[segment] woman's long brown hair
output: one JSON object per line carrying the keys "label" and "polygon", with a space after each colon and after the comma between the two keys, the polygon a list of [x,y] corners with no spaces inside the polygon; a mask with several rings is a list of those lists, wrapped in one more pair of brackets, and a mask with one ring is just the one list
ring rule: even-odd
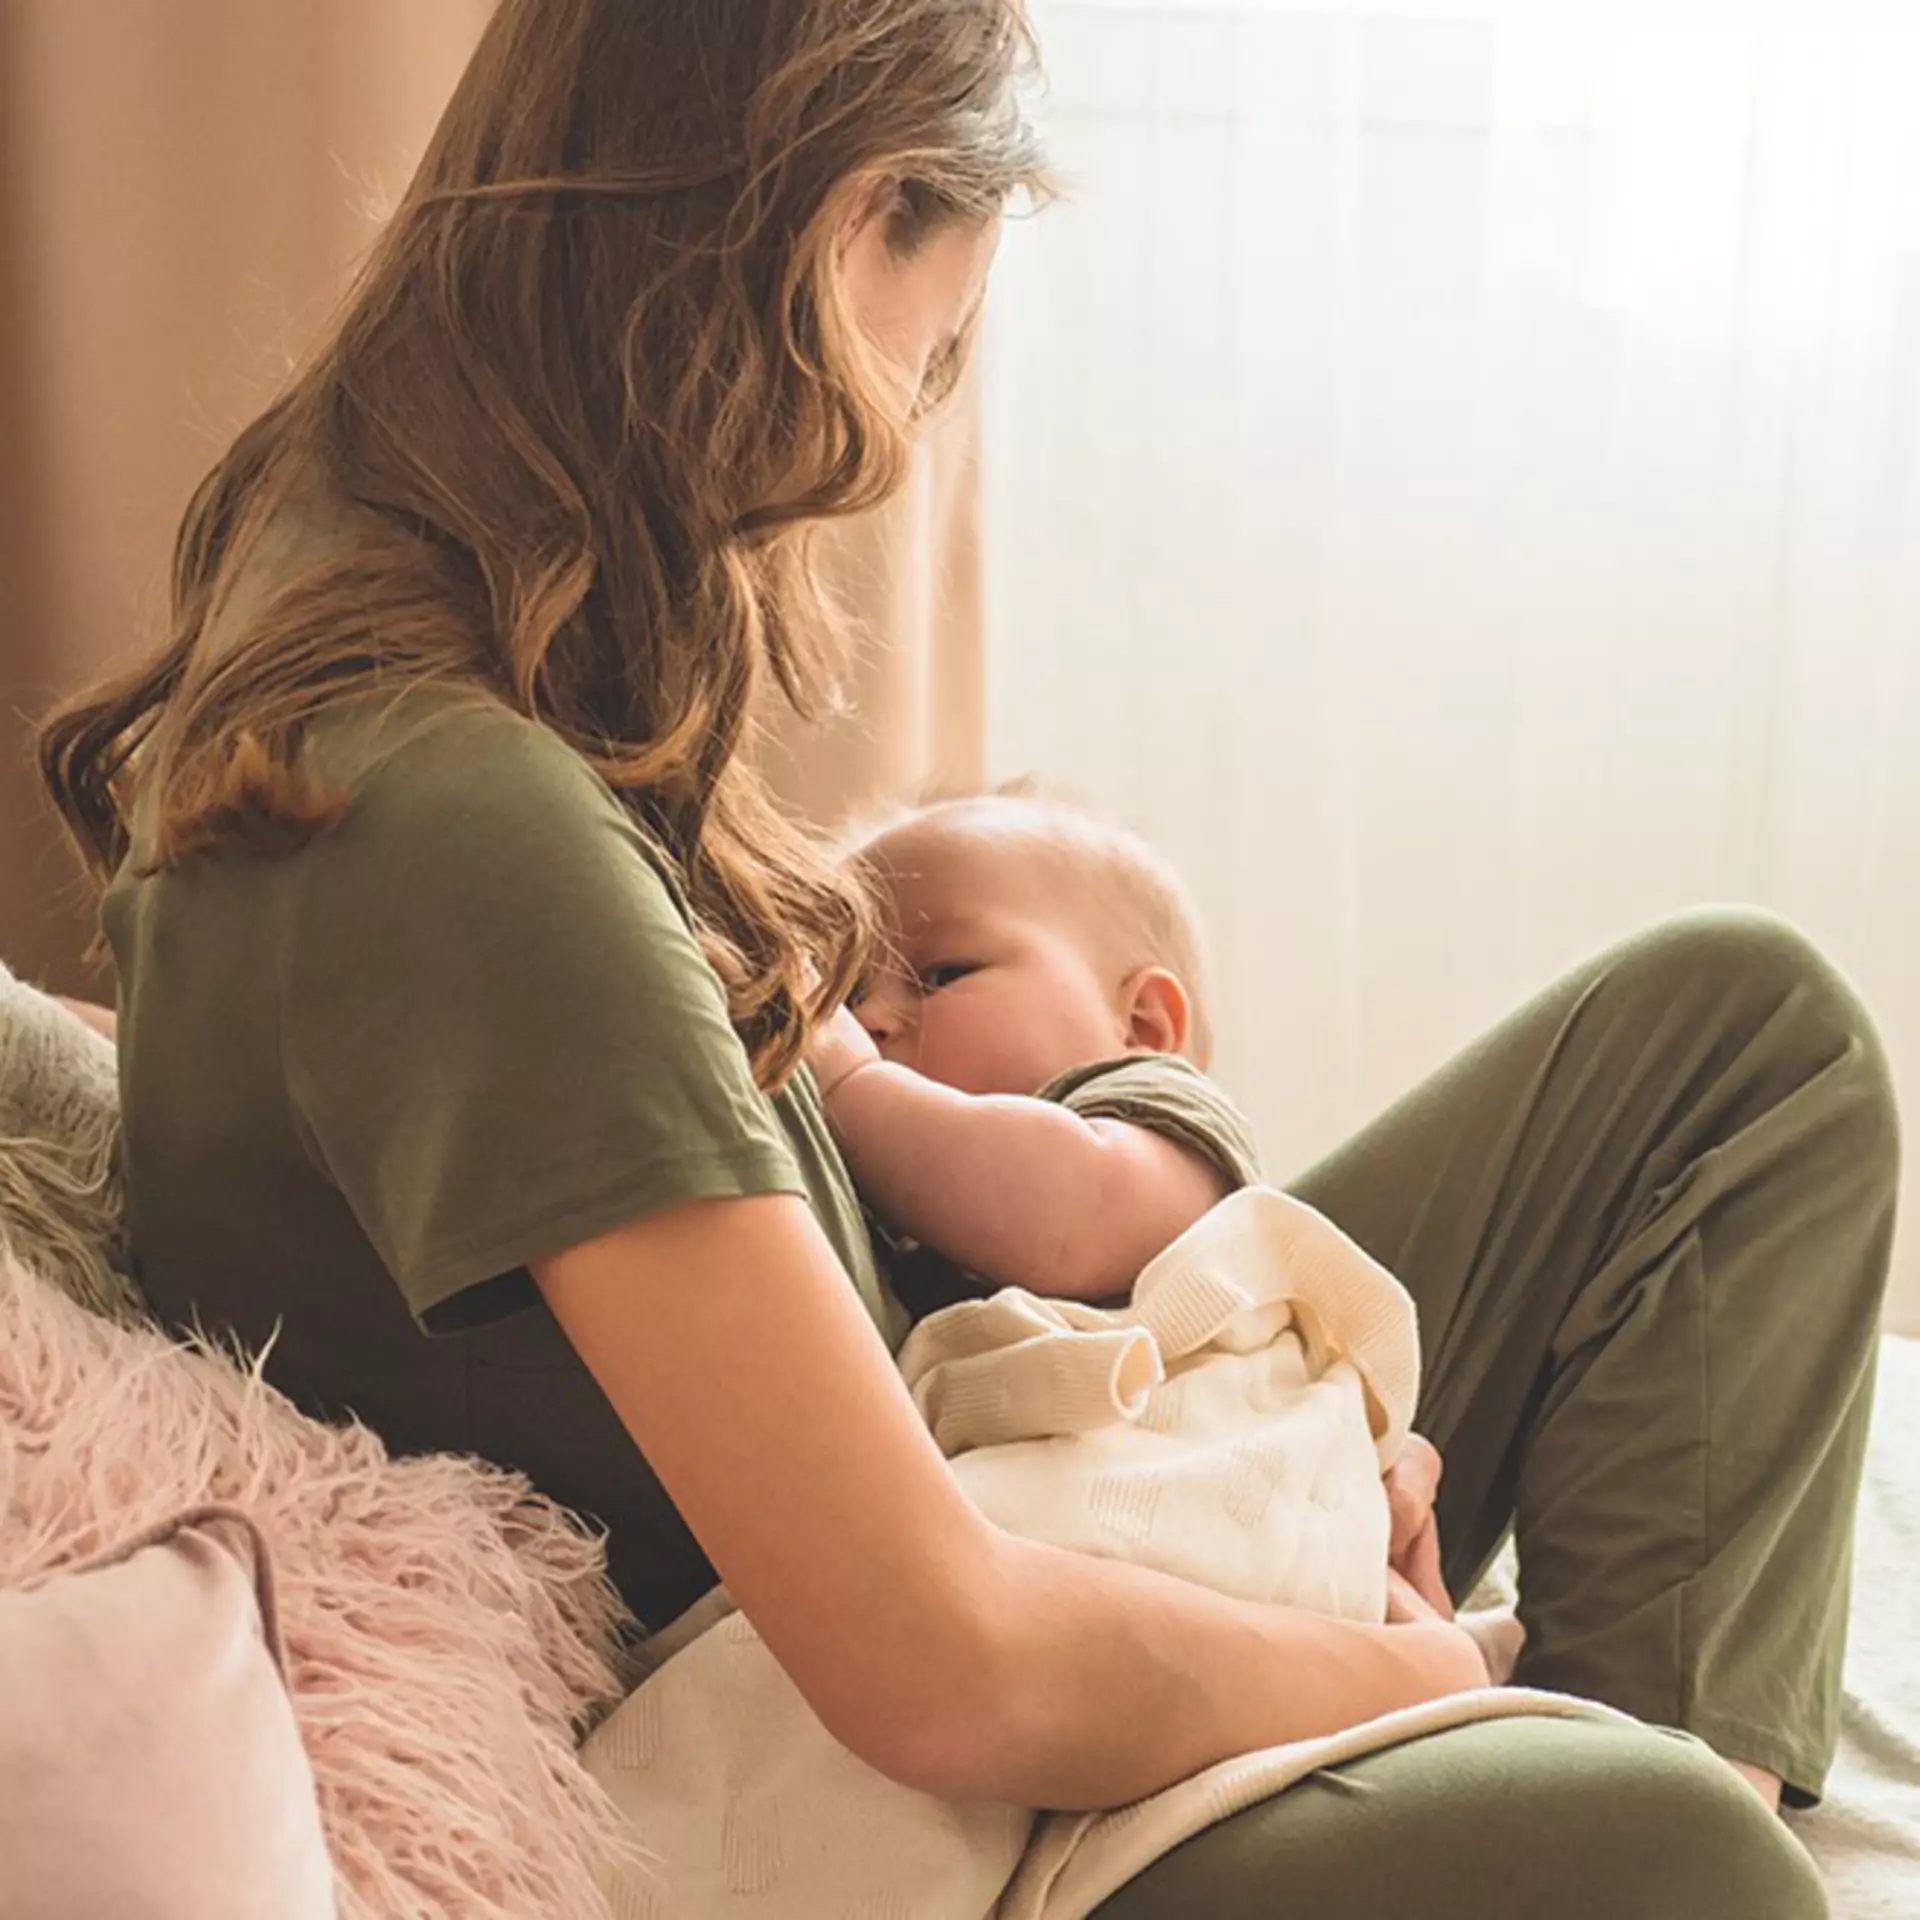
{"label": "woman's long brown hair", "polygon": [[[346,802],[314,785],[300,750],[314,715],[349,694],[435,681],[469,688],[550,727],[622,796],[676,864],[762,1085],[778,1086],[864,966],[871,930],[860,888],[779,812],[741,753],[766,677],[804,714],[820,691],[826,621],[807,561],[808,526],[875,505],[901,483],[908,451],[837,296],[832,256],[859,197],[884,192],[889,243],[903,255],[952,222],[983,222],[1045,177],[1016,95],[1033,47],[1018,0],[501,0],[415,177],[329,335],[280,398],[241,434],[192,499],[176,542],[170,637],[154,657],[66,704],[41,725],[39,763],[61,814],[98,882],[128,857],[133,796],[142,798],[142,862],[165,868],[220,845],[282,852],[326,829]],[[341,510],[353,532],[305,559],[217,649],[200,643],[250,550],[290,497]]]}

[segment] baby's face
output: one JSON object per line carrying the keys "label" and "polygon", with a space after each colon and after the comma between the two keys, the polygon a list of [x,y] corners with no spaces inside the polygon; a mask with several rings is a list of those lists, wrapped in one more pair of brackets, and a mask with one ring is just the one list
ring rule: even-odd
{"label": "baby's face", "polygon": [[1016,834],[943,820],[913,822],[880,838],[867,849],[895,953],[854,1009],[884,1057],[969,1094],[1032,1094],[1072,1067],[1126,1052],[1128,1036],[1119,1011],[1119,982],[1106,980],[1073,889]]}

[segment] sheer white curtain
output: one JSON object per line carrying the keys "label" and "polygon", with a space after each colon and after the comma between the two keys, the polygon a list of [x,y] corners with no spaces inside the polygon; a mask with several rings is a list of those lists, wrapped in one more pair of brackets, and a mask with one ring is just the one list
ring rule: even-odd
{"label": "sheer white curtain", "polygon": [[[1279,1170],[1309,1160],[1554,972],[1657,914],[1707,899],[1758,902],[1802,923],[1856,979],[1883,1023],[1910,1111],[1920,1111],[1920,115],[1920,39],[1879,10],[1803,32],[1812,5],[1769,13],[1676,3],[1598,28],[1523,1],[1328,7],[1041,4],[1068,204],[1008,233],[989,334],[985,434],[989,619],[988,758],[995,773],[1037,770],[1111,805],[1165,847],[1195,884],[1216,936],[1221,1074],[1244,1095]],[[1905,1252],[1893,1318],[1920,1327],[1920,1270]]]}

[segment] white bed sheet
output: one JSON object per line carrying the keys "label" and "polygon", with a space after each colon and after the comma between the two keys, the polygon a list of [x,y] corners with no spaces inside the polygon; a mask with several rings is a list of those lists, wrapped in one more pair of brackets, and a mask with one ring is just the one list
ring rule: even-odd
{"label": "white bed sheet", "polygon": [[1879,1379],[1856,1537],[1853,1594],[1840,1749],[1822,1806],[1788,1818],[1821,1865],[1830,1890],[1835,1920],[1920,1920],[1920,1340],[1889,1335],[1882,1343]]}

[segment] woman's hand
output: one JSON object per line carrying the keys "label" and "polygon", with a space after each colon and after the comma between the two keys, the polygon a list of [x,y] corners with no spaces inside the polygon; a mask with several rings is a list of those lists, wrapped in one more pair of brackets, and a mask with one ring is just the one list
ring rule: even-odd
{"label": "woman's hand", "polygon": [[1388,1567],[1407,1582],[1441,1619],[1451,1620],[1455,1613],[1442,1576],[1438,1531],[1433,1511],[1442,1472],[1442,1457],[1429,1440],[1411,1433],[1400,1455],[1384,1476],[1392,1520]]}
{"label": "woman's hand", "polygon": [[827,1023],[816,1030],[807,1052],[807,1060],[812,1069],[824,1104],[844,1081],[866,1066],[877,1063],[881,1057],[873,1040],[849,1008],[841,1006]]}
{"label": "woman's hand", "polygon": [[1435,1695],[1496,1685],[1481,1644],[1451,1618],[1451,1609],[1445,1615],[1432,1606],[1402,1573],[1389,1568],[1386,1623],[1389,1627],[1414,1629],[1422,1636],[1422,1668],[1429,1674]]}

